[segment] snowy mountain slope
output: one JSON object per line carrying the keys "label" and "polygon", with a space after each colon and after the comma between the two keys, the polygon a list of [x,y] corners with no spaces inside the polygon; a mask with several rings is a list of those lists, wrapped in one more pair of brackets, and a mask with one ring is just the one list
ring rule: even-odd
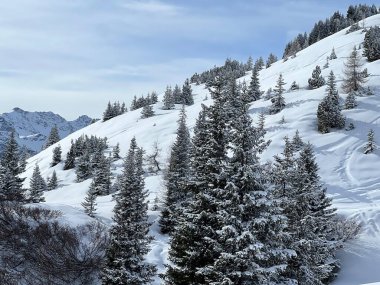
{"label": "snowy mountain slope", "polygon": [[[322,135],[316,131],[316,113],[318,104],[325,95],[325,86],[315,90],[307,90],[307,81],[316,65],[323,66],[334,47],[338,58],[329,62],[331,66],[321,72],[325,76],[333,69],[340,86],[343,75],[344,62],[351,52],[354,46],[358,47],[364,38],[364,33],[357,31],[346,35],[344,30],[317,43],[298,53],[297,57],[284,62],[280,61],[260,72],[260,76],[262,91],[275,86],[278,75],[282,73],[288,88],[294,80],[300,85],[300,91],[285,93],[286,108],[277,115],[267,115],[266,124],[268,132],[266,138],[272,140],[270,147],[263,155],[262,160],[270,160],[274,155],[282,151],[284,136],[293,136],[298,128],[304,141],[309,141],[314,144],[321,176],[340,213],[357,218],[362,224],[362,231],[357,239],[350,242],[345,249],[340,252],[342,263],[342,270],[334,285],[354,285],[380,281],[378,266],[380,258],[380,177],[377,172],[380,167],[380,149],[369,155],[363,155],[363,147],[366,143],[368,130],[372,128],[375,132],[375,140],[380,144],[380,61],[369,63],[362,60],[371,75],[366,85],[371,87],[376,95],[358,98],[359,107],[348,111],[343,111],[348,123],[353,122],[357,128],[351,131],[341,130]],[[85,134],[108,138],[110,146],[120,143],[122,156],[128,149],[130,140],[135,136],[139,145],[151,153],[153,144],[156,140],[162,150],[160,160],[163,166],[166,162],[170,145],[174,140],[180,106],[173,110],[161,110],[161,102],[154,106],[156,116],[140,120],[140,110],[129,112],[105,122],[97,122],[68,136],[60,142],[64,156],[69,149],[71,140]],[[50,168],[53,146],[29,159],[27,168],[25,186],[28,186],[34,165],[38,163],[44,176],[50,176],[55,169],[61,184],[59,189],[45,193],[46,206],[60,209],[66,213],[72,215],[71,207],[75,208],[76,220],[81,219],[82,208],[81,204],[91,180],[75,183],[75,170],[63,171],[63,163]],[[159,234],[157,225],[158,211],[149,211],[150,221],[155,222],[150,230],[156,238],[148,258],[158,266],[159,270],[163,270],[167,252],[167,237]],[[211,104],[211,100],[203,101],[209,92],[202,86],[192,86],[194,95],[195,104],[186,108],[189,128],[193,128],[202,103]],[[107,224],[111,222],[113,203],[111,195],[97,198],[98,210],[98,219]],[[146,187],[150,193],[149,201],[152,207],[155,196],[161,197],[164,190],[162,176],[158,175],[146,176]],[[267,109],[271,101],[260,100],[253,103],[250,109],[253,118],[257,119],[257,114]],[[365,26],[380,25],[380,15],[365,19]],[[121,172],[122,160],[112,164],[112,170],[114,174]],[[246,74],[241,80],[249,82],[250,74]],[[284,115],[286,123],[279,123]],[[346,97],[340,89],[340,96]]]}
{"label": "snowy mountain slope", "polygon": [[9,131],[14,130],[18,136],[17,140],[20,146],[24,146],[33,153],[36,153],[40,151],[50,132],[52,127],[57,126],[59,131],[60,137],[63,138],[69,134],[84,127],[89,125],[91,123],[92,119],[87,116],[81,116],[73,121],[67,121],[59,115],[51,112],[31,112],[25,111],[19,108],[14,108],[13,112],[5,113],[0,115],[0,153],[9,135]]}

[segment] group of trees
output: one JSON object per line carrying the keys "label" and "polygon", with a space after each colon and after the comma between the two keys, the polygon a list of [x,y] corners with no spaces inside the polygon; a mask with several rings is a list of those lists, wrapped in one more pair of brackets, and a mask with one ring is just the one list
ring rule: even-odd
{"label": "group of trees", "polygon": [[313,28],[309,34],[306,33],[297,35],[297,37],[286,45],[285,50],[283,54],[284,59],[296,54],[298,51],[302,50],[310,45],[327,37],[347,27],[352,25],[365,18],[379,13],[379,11],[375,5],[370,6],[361,4],[354,6],[352,5],[348,8],[346,16],[342,15],[340,12],[336,12],[329,18],[324,21],[320,21],[315,24]]}
{"label": "group of trees", "polygon": [[375,26],[369,28],[365,35],[364,42],[364,51],[363,55],[367,57],[368,61],[374,61],[380,59],[380,28],[379,26]]}
{"label": "group of trees", "polygon": [[145,106],[154,104],[158,102],[158,96],[156,92],[154,90],[152,93],[148,93],[146,97],[142,96],[138,98],[135,95],[131,105],[130,109],[131,111],[136,110],[142,108]]}
{"label": "group of trees", "polygon": [[[182,111],[178,123],[177,137],[172,149],[166,176],[166,194],[160,222],[162,232],[170,234],[169,264],[166,272],[162,276],[165,284],[266,284],[291,282],[301,284],[322,284],[334,276],[334,271],[339,267],[334,253],[340,245],[335,226],[335,209],[331,208],[331,201],[326,195],[326,190],[321,184],[318,174],[318,169],[311,145],[303,143],[298,132],[291,143],[287,138],[282,156],[277,156],[273,165],[260,163],[259,155],[269,144],[265,141],[264,117],[255,127],[248,112],[248,105],[240,86],[232,79],[227,84],[217,77],[209,90],[215,102],[210,107],[203,106],[196,123],[193,139],[189,138],[184,111]],[[284,81],[279,79],[278,88],[280,94]]]}
{"label": "group of trees", "polygon": [[124,102],[121,105],[120,102],[114,102],[112,105],[111,102],[108,102],[107,107],[104,113],[103,114],[103,122],[127,112],[127,109]]}
{"label": "group of trees", "polygon": [[174,108],[175,104],[190,105],[194,104],[193,96],[192,91],[190,84],[190,82],[187,78],[185,82],[181,89],[178,85],[176,85],[173,90],[170,86],[167,86],[164,96],[163,101],[163,109],[165,110],[169,110]]}

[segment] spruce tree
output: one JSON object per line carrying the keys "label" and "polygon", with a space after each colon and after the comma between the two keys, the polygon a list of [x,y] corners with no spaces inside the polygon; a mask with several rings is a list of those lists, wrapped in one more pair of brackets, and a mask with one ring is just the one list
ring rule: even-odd
{"label": "spruce tree", "polygon": [[312,77],[308,79],[309,88],[312,89],[316,89],[322,87],[325,83],[325,81],[322,75],[321,74],[321,70],[319,66],[317,65],[315,69],[314,69],[312,73]]}
{"label": "spruce tree", "polygon": [[217,210],[218,204],[222,202],[220,195],[225,186],[226,180],[224,169],[226,158],[227,139],[226,132],[226,117],[224,107],[225,99],[222,94],[223,81],[218,76],[210,87],[210,92],[215,104],[207,108],[203,108],[200,119],[197,123],[197,128],[193,141],[191,172],[187,186],[191,194],[185,204],[186,205],[177,226],[172,234],[171,245],[169,252],[169,260],[173,263],[168,266],[164,278],[166,284],[209,284],[209,268],[220,254],[217,238],[217,231],[221,229],[221,217]]}
{"label": "spruce tree", "polygon": [[328,78],[326,90],[327,96],[322,100],[318,106],[317,114],[318,124],[318,131],[322,133],[328,133],[331,128],[336,128],[340,129],[344,127],[345,123],[345,119],[341,112],[338,92],[336,88],[335,76],[333,72],[331,71]]}
{"label": "spruce tree", "polygon": [[161,213],[161,217],[159,221],[162,233],[172,233],[176,224],[180,217],[180,213],[183,206],[183,202],[185,201],[187,193],[184,193],[186,180],[189,174],[189,168],[190,136],[186,123],[186,115],[184,106],[183,105],[179,118],[176,140],[172,146],[169,160],[169,164],[165,175],[166,193],[163,208]]}
{"label": "spruce tree", "polygon": [[335,51],[335,49],[333,48],[329,57],[330,60],[333,60],[337,58]]}
{"label": "spruce tree", "polygon": [[286,266],[291,253],[284,245],[284,241],[289,238],[284,231],[286,222],[276,201],[272,199],[263,169],[259,162],[258,154],[267,145],[263,139],[261,123],[258,129],[253,128],[247,105],[241,104],[238,117],[233,125],[231,138],[232,157],[227,166],[227,183],[221,194],[222,202],[218,210],[222,219],[222,228],[217,233],[218,244],[221,248],[221,253],[209,268],[207,273],[209,284],[285,284],[289,279],[281,276]]}
{"label": "spruce tree", "polygon": [[158,101],[158,96],[156,92],[154,90],[151,94],[151,104],[156,104]]}
{"label": "spruce tree", "polygon": [[95,217],[96,211],[96,205],[97,207],[96,201],[96,197],[97,197],[96,193],[95,184],[94,180],[93,180],[87,193],[85,199],[84,197],[84,202],[81,203],[84,209],[84,212],[89,216],[93,218]]}
{"label": "spruce tree", "polygon": [[56,143],[61,140],[60,139],[59,132],[57,126],[55,125],[51,130],[49,135],[45,143],[44,148],[45,149],[52,145]]}
{"label": "spruce tree", "polygon": [[375,148],[374,133],[373,129],[370,129],[370,130],[367,136],[368,138],[367,144],[366,145],[364,149],[364,153],[366,154],[371,153],[373,152]]}
{"label": "spruce tree", "polygon": [[260,90],[259,73],[259,72],[255,67],[252,71],[251,81],[249,85],[248,92],[248,96],[250,100],[250,102],[254,101],[259,100],[262,94],[262,93]]}
{"label": "spruce tree", "polygon": [[52,161],[50,165],[52,166],[50,167],[53,167],[61,162],[61,155],[62,153],[61,146],[59,145],[53,149],[53,154]]}
{"label": "spruce tree", "polygon": [[101,153],[95,169],[93,169],[94,176],[93,181],[95,185],[94,186],[96,189],[95,194],[100,195],[107,195],[110,193],[111,183],[111,176],[110,163],[109,159],[107,159],[103,153]]}
{"label": "spruce tree", "polygon": [[121,158],[120,155],[120,145],[118,142],[115,147],[114,147],[112,151],[112,155],[113,159],[117,160]]}
{"label": "spruce tree", "polygon": [[269,112],[270,114],[274,114],[278,113],[285,108],[286,105],[285,100],[283,96],[284,91],[284,87],[282,87],[286,84],[283,79],[282,74],[280,74],[278,79],[277,82],[276,86],[274,90],[275,91],[275,95],[272,99],[272,104],[270,107]]}
{"label": "spruce tree", "polygon": [[342,87],[345,92],[348,93],[356,91],[360,91],[363,89],[362,84],[366,82],[367,81],[365,77],[363,77],[361,67],[364,65],[361,61],[361,57],[358,53],[358,52],[355,46],[348,60],[344,64],[345,68],[344,71],[345,77],[343,81]]}
{"label": "spruce tree", "polygon": [[0,193],[1,191],[1,199],[8,201],[25,202],[25,197],[24,192],[26,191],[22,188],[22,184],[25,178],[20,178],[19,176],[24,169],[23,163],[20,163],[19,151],[17,142],[15,137],[15,133],[13,130],[10,134],[5,146],[0,163],[2,167],[1,168],[1,175],[3,180],[1,186]]}
{"label": "spruce tree", "polygon": [[90,155],[88,151],[84,151],[86,152],[81,156],[79,158],[76,165],[76,170],[77,182],[81,182],[87,179],[91,176],[92,173],[90,163]]}
{"label": "spruce tree", "polygon": [[109,101],[106,108],[105,112],[103,114],[103,122],[104,122],[114,117],[113,110],[112,106],[110,101]]}
{"label": "spruce tree", "polygon": [[370,27],[368,31],[366,32],[364,40],[364,50],[363,55],[367,57],[368,61],[372,62],[373,61],[380,59],[380,39],[379,41],[380,35],[380,27],[378,26],[372,26],[374,27]]}
{"label": "spruce tree", "polygon": [[288,225],[287,230],[290,234],[292,238],[290,248],[296,252],[288,264],[285,276],[295,280],[300,284],[315,284],[322,285],[334,277],[336,271],[339,267],[339,263],[335,256],[336,252],[340,246],[340,241],[334,239],[335,233],[335,227],[336,209],[331,207],[331,198],[327,198],[326,189],[321,185],[318,173],[318,168],[313,151],[312,146],[308,143],[300,153],[298,157],[292,157],[291,161],[294,165],[289,164],[288,171],[284,173],[289,177],[284,179],[289,186],[286,191],[282,193],[283,200],[287,202],[283,207],[285,213],[288,219]]}
{"label": "spruce tree", "polygon": [[268,68],[274,63],[277,61],[278,61],[278,59],[274,54],[270,53],[270,55],[268,57],[266,64],[266,68]]}
{"label": "spruce tree", "polygon": [[66,170],[73,169],[75,167],[75,163],[76,153],[74,142],[72,140],[71,145],[71,146],[68,153],[67,153],[65,162],[64,167],[63,169]]}
{"label": "spruce tree", "polygon": [[355,92],[350,92],[346,98],[344,106],[345,109],[352,109],[356,107],[357,105],[356,96]]}
{"label": "spruce tree", "polygon": [[182,87],[182,99],[180,104],[191,105],[195,104],[194,103],[194,101],[189,79],[186,79]]}
{"label": "spruce tree", "polygon": [[292,143],[293,149],[297,151],[301,150],[304,145],[304,143],[301,138],[299,134],[299,132],[297,129],[296,132],[293,138],[292,139]]}
{"label": "spruce tree", "polygon": [[163,101],[163,109],[165,110],[169,110],[174,108],[175,104],[173,96],[173,92],[170,86],[167,86],[164,96]]}
{"label": "spruce tree", "polygon": [[173,96],[174,103],[177,104],[184,104],[182,96],[182,93],[180,87],[176,84],[173,90],[172,96]]}
{"label": "spruce tree", "polygon": [[45,200],[43,196],[43,192],[48,190],[47,186],[45,181],[41,175],[40,170],[38,164],[36,164],[31,178],[30,181],[29,198],[30,202],[35,203],[44,202]]}
{"label": "spruce tree", "polygon": [[155,113],[154,112],[152,105],[145,105],[142,109],[141,113],[141,117],[142,119],[154,116]]}
{"label": "spruce tree", "polygon": [[58,179],[56,173],[56,171],[54,170],[51,177],[48,180],[47,185],[47,189],[49,190],[53,190],[57,188],[58,186]]}
{"label": "spruce tree", "polygon": [[102,273],[102,284],[107,285],[114,285],[131,284],[135,285],[144,284],[148,284],[151,282],[156,270],[155,266],[148,263],[144,260],[149,250],[149,244],[153,237],[148,236],[149,226],[147,214],[148,206],[146,201],[147,193],[144,189],[144,182],[142,174],[142,156],[133,137],[128,154],[124,162],[124,167],[120,185],[121,189],[116,195],[116,204],[114,210],[113,224],[110,230],[111,240],[106,253],[106,263]]}

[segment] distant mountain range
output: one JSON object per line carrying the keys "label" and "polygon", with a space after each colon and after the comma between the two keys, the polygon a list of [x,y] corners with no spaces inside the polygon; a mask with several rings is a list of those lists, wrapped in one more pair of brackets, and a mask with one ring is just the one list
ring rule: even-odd
{"label": "distant mountain range", "polygon": [[23,110],[19,108],[14,108],[12,112],[0,114],[0,153],[2,152],[10,132],[14,129],[20,147],[24,147],[32,154],[38,153],[42,148],[50,132],[52,127],[57,126],[59,133],[61,139],[74,132],[91,124],[92,119],[85,115],[83,115],[72,121],[68,121],[59,115],[52,112],[31,112]]}

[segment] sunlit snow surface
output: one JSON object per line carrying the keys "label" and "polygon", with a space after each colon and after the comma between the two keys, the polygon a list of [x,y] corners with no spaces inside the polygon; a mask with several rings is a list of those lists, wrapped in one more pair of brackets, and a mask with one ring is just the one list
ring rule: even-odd
{"label": "sunlit snow surface", "polygon": [[[375,132],[375,140],[380,144],[380,61],[369,63],[362,60],[371,75],[366,85],[373,89],[375,96],[358,98],[358,107],[348,111],[343,111],[348,123],[353,122],[356,128],[350,131],[341,130],[322,135],[316,131],[316,112],[318,103],[325,95],[325,87],[314,90],[307,90],[307,81],[316,65],[323,67],[334,46],[338,59],[330,61],[329,68],[321,70],[325,78],[332,69],[340,87],[343,74],[344,62],[351,52],[354,46],[359,47],[364,38],[364,33],[357,31],[346,35],[344,30],[321,41],[298,53],[296,57],[285,62],[281,60],[270,67],[261,71],[260,76],[262,91],[275,86],[278,75],[282,73],[288,89],[294,80],[301,86],[299,91],[286,93],[285,98],[287,105],[285,110],[275,115],[268,115],[266,119],[267,134],[266,138],[273,141],[263,156],[263,161],[271,159],[273,155],[282,152],[283,136],[293,136],[297,128],[304,141],[309,141],[314,145],[322,179],[328,189],[328,193],[334,198],[334,205],[341,214],[357,218],[362,225],[362,231],[356,240],[349,242],[339,254],[342,264],[342,269],[337,280],[332,284],[339,285],[356,285],[380,281],[380,148],[371,154],[363,155],[363,148],[366,143],[368,130],[372,128]],[[122,156],[127,152],[130,140],[135,136],[139,145],[143,147],[148,153],[152,151],[153,142],[157,141],[161,150],[160,162],[165,165],[170,147],[174,140],[180,106],[176,106],[176,110],[165,111],[161,109],[162,103],[154,105],[156,116],[140,120],[140,110],[130,112],[105,122],[97,122],[71,135],[60,142],[64,156],[69,149],[71,140],[83,134],[107,137],[111,148],[119,142]],[[81,204],[91,180],[75,183],[75,170],[63,171],[63,164],[50,168],[53,146],[29,159],[25,175],[29,178],[24,182],[27,187],[35,164],[38,163],[44,176],[50,176],[55,169],[61,184],[59,189],[45,193],[46,206],[60,210],[65,214],[65,220],[74,225],[89,220],[84,216]],[[153,223],[151,232],[155,237],[148,259],[156,264],[160,271],[164,270],[168,248],[168,237],[159,234],[157,222],[159,213],[155,211],[149,211],[149,217]],[[202,103],[209,105],[213,101],[204,99],[208,93],[204,86],[192,86],[195,100],[195,105],[186,108],[189,128],[193,128]],[[111,196],[97,198],[99,220],[110,225],[114,203]],[[146,176],[146,187],[150,193],[150,207],[156,195],[162,198],[163,190],[162,175]],[[261,100],[252,104],[250,111],[256,122],[258,113],[266,110],[271,102]],[[366,26],[380,25],[380,14],[364,20]],[[122,160],[112,164],[114,175],[121,172]],[[283,115],[287,123],[279,124]],[[250,74],[241,79],[249,82]],[[340,94],[343,99],[347,96],[340,89]],[[158,277],[155,284],[159,284]]]}

